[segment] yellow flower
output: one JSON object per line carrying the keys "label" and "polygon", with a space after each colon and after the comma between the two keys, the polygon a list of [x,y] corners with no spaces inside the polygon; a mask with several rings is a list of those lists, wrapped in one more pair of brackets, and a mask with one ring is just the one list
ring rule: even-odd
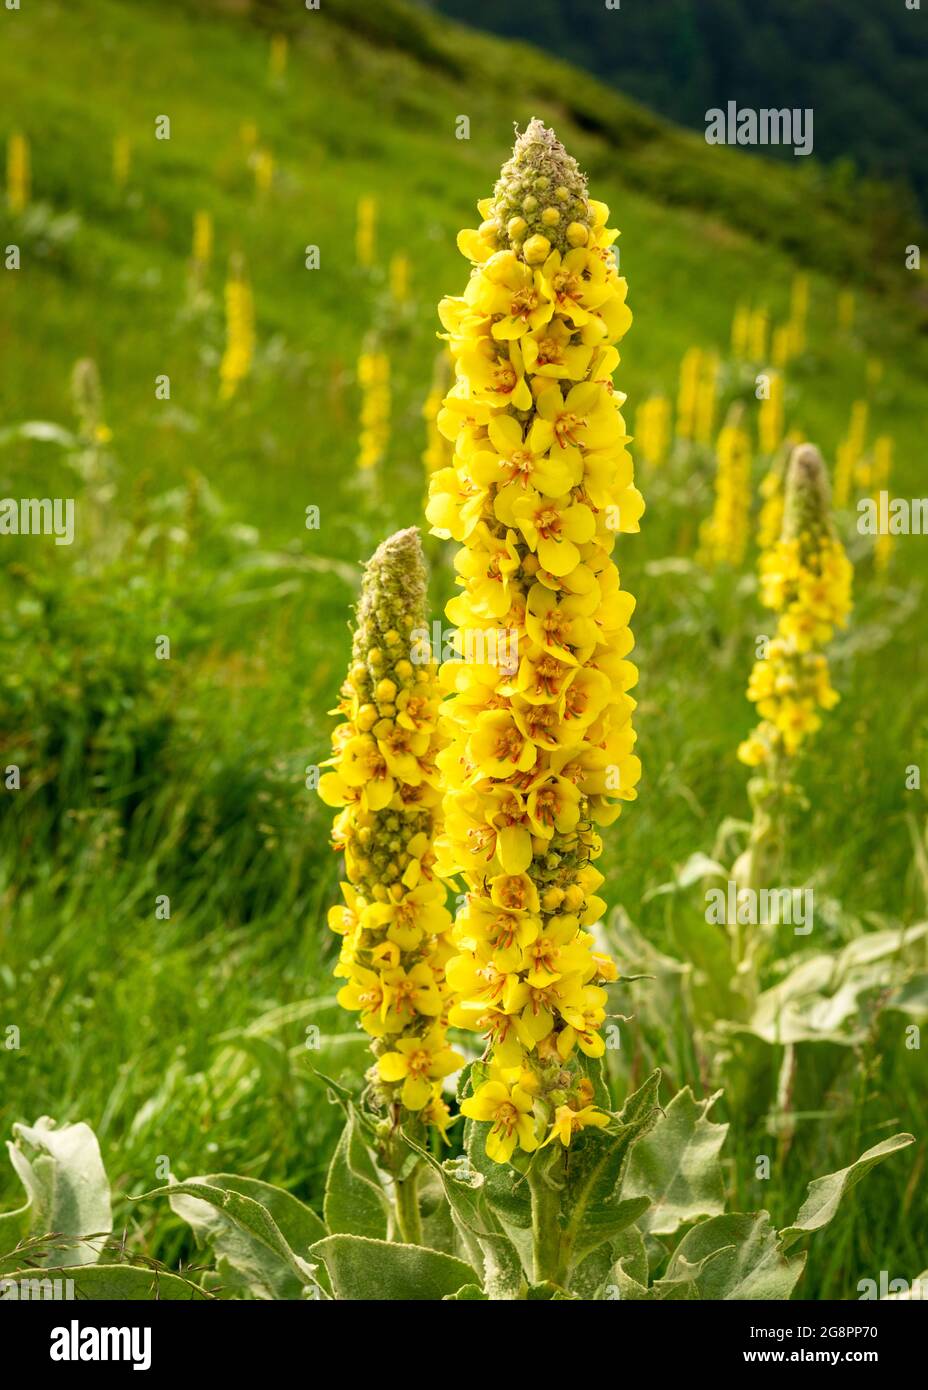
{"label": "yellow flower", "polygon": [[593,1106],[587,1106],[575,1111],[565,1104],[557,1107],[551,1131],[547,1139],[543,1141],[542,1147],[558,1139],[567,1148],[576,1134],[586,1127],[605,1128],[609,1122],[609,1116]]}
{"label": "yellow flower", "polygon": [[378,1059],[378,1069],[381,1079],[390,1083],[402,1082],[401,1103],[410,1111],[420,1110],[431,1102],[433,1095],[433,1081],[440,1080],[458,1070],[464,1063],[464,1058],[447,1046],[443,1028],[439,1027],[422,1036],[404,1036],[399,1039],[394,1050],[383,1053]]}
{"label": "yellow flower", "polygon": [[509,1161],[517,1146],[525,1152],[532,1152],[537,1148],[532,1115],[533,1100],[530,1094],[519,1085],[507,1085],[503,1080],[489,1080],[481,1085],[475,1094],[461,1102],[461,1111],[466,1117],[483,1122],[489,1122],[491,1126],[486,1142],[487,1154],[494,1162],[505,1163]]}

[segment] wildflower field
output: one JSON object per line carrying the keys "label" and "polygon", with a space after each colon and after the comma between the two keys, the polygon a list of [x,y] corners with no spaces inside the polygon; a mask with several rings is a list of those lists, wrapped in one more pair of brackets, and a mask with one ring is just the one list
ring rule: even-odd
{"label": "wildflower field", "polygon": [[[911,527],[879,526],[890,499],[920,498],[928,363],[918,224],[873,185],[705,145],[584,75],[525,46],[479,36],[408,4],[74,0],[0,11],[0,138],[5,158],[0,244],[0,1134],[13,1143],[0,1175],[0,1279],[38,1266],[76,1271],[83,1297],[856,1299],[928,1278],[928,1089],[921,1037],[928,1014],[928,842],[922,775],[928,766],[923,602],[928,542]],[[39,535],[24,498],[67,500]]]}

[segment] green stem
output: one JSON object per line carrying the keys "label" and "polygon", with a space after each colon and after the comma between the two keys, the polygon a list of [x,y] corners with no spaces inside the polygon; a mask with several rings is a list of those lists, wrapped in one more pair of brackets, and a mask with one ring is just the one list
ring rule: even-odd
{"label": "green stem", "polygon": [[534,1164],[528,1175],[532,1208],[533,1274],[535,1283],[547,1281],[562,1285],[566,1283],[567,1269],[567,1253],[565,1249],[559,1222],[560,1210],[560,1194],[542,1172]]}
{"label": "green stem", "polygon": [[422,1228],[417,1189],[419,1170],[418,1165],[406,1179],[395,1179],[395,1207],[398,1227],[402,1243],[422,1245]]}

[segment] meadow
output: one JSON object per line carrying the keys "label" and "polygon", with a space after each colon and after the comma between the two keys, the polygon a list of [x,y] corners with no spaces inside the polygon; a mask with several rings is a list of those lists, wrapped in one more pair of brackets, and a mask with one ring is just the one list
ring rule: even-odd
{"label": "meadow", "polygon": [[[797,275],[808,282],[806,346],[783,366],[785,431],[817,443],[830,467],[848,436],[854,402],[867,401],[867,434],[838,526],[856,568],[853,618],[828,652],[840,699],[800,764],[806,802],[790,837],[792,882],[815,886],[817,949],[834,955],[873,932],[915,928],[928,914],[925,796],[906,771],[928,760],[921,605],[928,564],[925,538],[897,536],[885,564],[854,524],[876,438],[892,436],[894,495],[919,496],[928,362],[924,293],[903,252],[918,232],[898,223],[872,187],[841,184],[815,168],[768,167],[675,130],[581,74],[520,46],[477,36],[393,1],[363,16],[344,0],[295,17],[288,7],[75,0],[2,15],[0,143],[25,135],[31,171],[23,207],[0,202],[0,247],[19,246],[21,268],[0,270],[0,496],[76,496],[78,529],[71,548],[44,537],[3,537],[0,558],[0,766],[22,772],[0,798],[0,1038],[17,1028],[19,1045],[0,1049],[0,1134],[42,1115],[89,1123],[98,1136],[127,1245],[172,1267],[192,1252],[189,1228],[163,1203],[130,1203],[164,1176],[234,1172],[282,1185],[317,1210],[340,1121],[313,1069],[353,1085],[366,1067],[365,1039],[332,999],[337,943],[325,925],[340,873],[329,843],[330,815],[306,781],[326,757],[363,562],[387,533],[424,522],[428,400],[436,367],[439,298],[462,292],[466,271],[454,244],[511,148],[513,127],[537,115],[553,126],[613,212],[634,320],[616,378],[632,429],[639,404],[658,392],[676,405],[681,361],[692,346],[718,355],[714,427],[705,441],[676,438],[664,463],[635,462],[647,508],[640,534],[621,540],[622,583],[635,595],[640,794],[604,838],[608,916],[664,958],[697,959],[704,907],[678,878],[693,854],[716,855],[718,827],[751,816],[738,746],[755,721],[744,691],[766,615],[756,592],[756,491],[767,468],[757,450],[750,546],[740,564],[709,568],[698,559],[700,525],[712,508],[715,433],[735,400],[755,437],[754,361],[731,348],[738,305],[787,324]],[[866,1198],[841,1210],[826,1244],[811,1251],[800,1296],[851,1298],[861,1277],[918,1276],[926,1260],[928,1094],[921,1052],[904,1048],[903,1027],[925,1013],[925,946],[916,933],[902,1012],[883,1009],[899,980],[888,967],[859,988],[849,1043],[830,1036],[801,1052],[788,1138],[745,1083],[719,1105],[731,1127],[724,1174],[741,1207],[788,1220],[810,1181],[902,1128],[918,1143],[867,1178]],[[653,1060],[679,1085],[710,1083],[715,1064],[681,1036],[660,1042],[640,981],[612,1081],[627,1089]],[[246,374],[226,392],[228,281],[238,273],[254,300],[254,352]],[[388,359],[389,399],[372,469],[358,468],[365,355]],[[454,591],[453,546],[427,538],[433,616]],[[20,1185],[10,1167],[0,1170],[0,1210],[18,1205]],[[749,1059],[776,1092],[780,1048]],[[755,1177],[755,1157],[780,1147],[777,1183]],[[786,977],[795,943],[787,941],[766,983]],[[208,214],[212,245],[193,246],[196,216]]]}

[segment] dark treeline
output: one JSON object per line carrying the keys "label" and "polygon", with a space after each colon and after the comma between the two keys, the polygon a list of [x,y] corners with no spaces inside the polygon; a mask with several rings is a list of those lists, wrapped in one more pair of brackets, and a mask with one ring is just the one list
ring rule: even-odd
{"label": "dark treeline", "polygon": [[[906,0],[622,0],[619,9],[607,9],[603,0],[442,0],[431,0],[435,8],[450,16],[507,37],[525,39],[591,71],[670,118],[696,129],[704,128],[706,110],[733,100],[748,107],[811,107],[814,112],[814,154],[825,161],[848,159],[859,173],[908,182],[928,207],[928,0],[920,10],[906,8]],[[791,151],[769,147],[764,153],[791,159]]]}

